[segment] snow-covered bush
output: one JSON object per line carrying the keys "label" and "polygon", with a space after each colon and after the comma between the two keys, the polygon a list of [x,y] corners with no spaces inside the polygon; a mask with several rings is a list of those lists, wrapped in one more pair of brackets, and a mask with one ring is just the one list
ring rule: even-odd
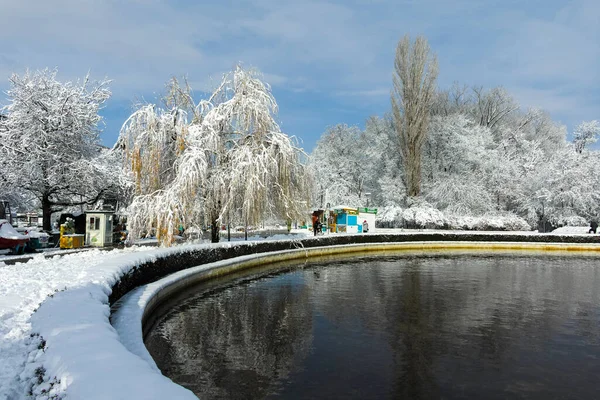
{"label": "snow-covered bush", "polygon": [[[531,230],[531,226],[527,221],[520,217],[511,213],[503,214],[488,214],[481,216],[475,216],[452,214],[446,214],[438,210],[427,203],[421,201],[414,204],[409,208],[405,209],[398,207],[386,207],[380,208],[376,218],[376,227],[381,228],[433,229],[469,230],[488,231],[526,231]],[[568,221],[575,226],[582,226],[579,220],[575,218]]]}
{"label": "snow-covered bush", "polygon": [[470,216],[452,215],[448,216],[449,225],[451,229],[464,230],[493,231],[526,231],[531,230],[531,226],[522,218],[513,214],[507,214],[499,215],[489,214],[482,216]]}
{"label": "snow-covered bush", "polygon": [[442,212],[432,207],[413,206],[404,210],[402,214],[403,222],[405,227],[411,229],[448,229],[448,222]]}
{"label": "snow-covered bush", "polygon": [[402,213],[403,211],[401,207],[390,206],[379,209],[375,221],[376,227],[381,228],[402,228],[403,224]]}
{"label": "snow-covered bush", "polygon": [[446,229],[448,226],[448,222],[443,213],[421,198],[407,198],[407,205],[410,206],[402,211],[402,224],[404,228],[413,229]]}
{"label": "snow-covered bush", "polygon": [[480,217],[469,216],[455,215],[451,215],[447,216],[450,229],[461,230],[475,230],[477,226]]}
{"label": "snow-covered bush", "polygon": [[590,221],[589,222],[586,218],[579,216],[575,215],[573,216],[563,217],[557,220],[556,222],[559,227],[562,226],[585,226],[589,225]]}
{"label": "snow-covered bush", "polygon": [[428,203],[420,199],[409,199],[409,208],[403,209],[401,207],[393,206],[380,208],[376,218],[376,227],[385,228],[429,229],[447,229],[449,225],[447,220],[442,212],[436,209]]}

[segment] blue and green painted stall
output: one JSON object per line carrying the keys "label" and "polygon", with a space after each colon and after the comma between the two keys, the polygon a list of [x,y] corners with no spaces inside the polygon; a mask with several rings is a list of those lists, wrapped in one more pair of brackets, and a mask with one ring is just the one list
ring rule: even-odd
{"label": "blue and green painted stall", "polygon": [[338,206],[332,208],[331,211],[332,222],[330,225],[330,231],[338,233],[342,232],[347,233],[365,233],[362,227],[367,227],[369,232],[375,232],[375,219],[377,212],[377,208],[357,208],[346,206]]}

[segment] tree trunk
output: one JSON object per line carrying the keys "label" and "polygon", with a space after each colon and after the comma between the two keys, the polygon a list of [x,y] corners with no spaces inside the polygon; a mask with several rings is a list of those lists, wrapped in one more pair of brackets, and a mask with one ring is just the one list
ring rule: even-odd
{"label": "tree trunk", "polygon": [[48,196],[44,194],[41,201],[43,217],[43,229],[47,231],[51,231],[51,213],[52,215],[51,203]]}
{"label": "tree trunk", "polygon": [[213,216],[211,219],[211,242],[214,243],[218,243],[220,238],[220,228],[218,220]]}
{"label": "tree trunk", "polygon": [[405,183],[408,197],[418,197],[421,192],[421,158],[419,153],[417,149],[417,151],[410,152],[404,161],[405,173]]}

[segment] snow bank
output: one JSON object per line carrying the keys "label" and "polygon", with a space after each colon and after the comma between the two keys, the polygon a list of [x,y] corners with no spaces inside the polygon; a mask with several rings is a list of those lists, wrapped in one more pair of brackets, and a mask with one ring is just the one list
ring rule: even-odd
{"label": "snow bank", "polygon": [[[145,360],[131,353],[123,346],[117,333],[109,322],[108,290],[105,286],[91,283],[83,287],[58,293],[51,299],[43,303],[39,310],[32,316],[32,327],[50,344],[43,353],[29,369],[34,368],[40,361],[44,366],[45,370],[42,384],[34,385],[33,394],[39,398],[44,398],[44,389],[49,396],[67,394],[69,398],[80,399],[196,399],[192,392],[174,383],[154,368]],[[26,376],[31,376],[30,371],[26,371]]]}
{"label": "snow bank", "polygon": [[552,231],[552,234],[588,234],[589,232],[590,227],[588,226],[563,226],[565,227],[560,227]]}
{"label": "snow bank", "polygon": [[[119,394],[116,390],[107,395],[108,385],[95,383],[103,380],[100,364],[92,362],[81,366],[82,360],[92,360],[112,359],[114,353],[120,360],[112,364],[122,373],[121,384],[125,380],[127,369],[120,369],[122,351],[118,349],[118,339],[108,321],[108,296],[111,286],[125,273],[135,266],[149,261],[173,251],[182,251],[181,247],[167,250],[140,248],[110,251],[92,250],[61,256],[46,258],[41,254],[36,255],[29,262],[2,266],[0,276],[0,373],[0,399],[23,399],[30,391],[34,398],[45,399],[50,397],[50,393],[60,395],[74,393],[73,398],[136,398]],[[135,367],[136,361],[131,361],[127,365],[131,373],[144,373],[146,365]],[[86,393],[91,388],[98,392],[98,396]],[[156,373],[154,378],[159,383],[161,379]]]}
{"label": "snow bank", "polygon": [[[134,249],[122,251],[102,258],[104,262],[97,263],[91,268],[80,267],[85,271],[78,285],[65,291],[60,291],[44,302],[31,318],[31,330],[39,334],[48,344],[48,348],[36,352],[32,362],[27,364],[21,380],[37,399],[50,395],[66,395],[71,398],[88,399],[142,398],[147,399],[182,398],[196,398],[191,392],[173,383],[145,361],[129,352],[123,345],[109,321],[109,297],[112,287],[120,278],[134,267],[172,254],[207,247],[200,245],[138,251]],[[84,260],[99,256],[99,251],[92,251],[80,256]],[[44,368],[43,374],[35,373],[41,364]]]}

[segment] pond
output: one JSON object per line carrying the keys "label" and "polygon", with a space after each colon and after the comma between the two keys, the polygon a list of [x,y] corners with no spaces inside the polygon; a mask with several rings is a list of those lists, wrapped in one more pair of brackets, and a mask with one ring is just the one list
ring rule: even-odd
{"label": "pond", "polygon": [[307,399],[355,398],[362,399],[406,398],[416,399],[504,398],[597,398],[600,394],[600,267],[597,258],[578,256],[525,255],[521,254],[448,254],[375,257],[360,257],[343,260],[315,261],[294,265],[268,273],[254,272],[250,275],[208,283],[189,290],[165,310],[145,335],[146,345],[164,374],[204,399],[268,398]]}

